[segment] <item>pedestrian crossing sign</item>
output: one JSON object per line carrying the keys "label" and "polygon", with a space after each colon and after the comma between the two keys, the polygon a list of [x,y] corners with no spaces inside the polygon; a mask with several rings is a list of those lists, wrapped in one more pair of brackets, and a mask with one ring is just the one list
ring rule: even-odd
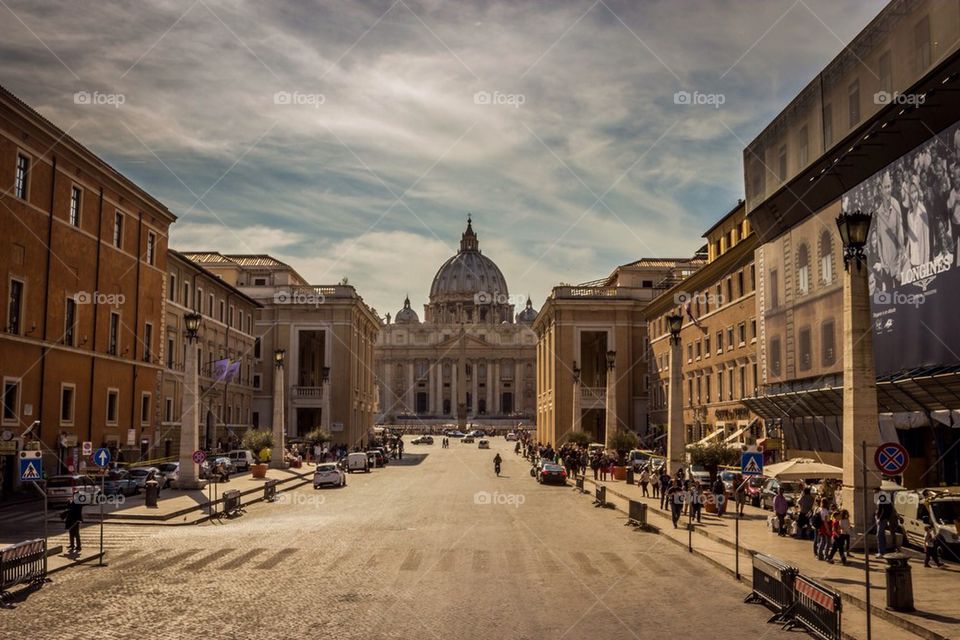
{"label": "pedestrian crossing sign", "polygon": [[39,451],[22,451],[20,454],[20,481],[41,481],[43,476],[42,459],[42,453]]}
{"label": "pedestrian crossing sign", "polygon": [[760,476],[763,472],[763,456],[762,452],[756,452],[746,451],[741,454],[741,472],[743,476]]}

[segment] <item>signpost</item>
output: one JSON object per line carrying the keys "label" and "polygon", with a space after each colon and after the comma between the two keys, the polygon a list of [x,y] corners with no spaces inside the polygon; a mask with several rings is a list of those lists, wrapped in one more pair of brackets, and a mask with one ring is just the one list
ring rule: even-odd
{"label": "signpost", "polygon": [[88,441],[82,442],[81,454],[87,457],[91,456],[93,452],[92,442]]}
{"label": "signpost", "polygon": [[192,455],[192,459],[195,464],[201,464],[206,460],[206,455],[204,451],[200,450],[195,450]]}
{"label": "signpost", "polygon": [[[44,511],[43,520],[44,540],[45,542],[44,549],[48,549],[48,501],[46,491],[42,488],[38,482],[43,479],[42,452],[38,450],[25,450],[20,452],[19,457],[19,468],[21,481],[31,482],[36,489],[44,496]],[[45,551],[44,560],[44,571],[46,574],[46,566],[47,560]]]}
{"label": "signpost", "polygon": [[[736,489],[737,495],[742,491],[749,478],[763,475],[763,452],[752,446],[741,452],[741,474],[743,478],[741,485]],[[739,564],[739,524],[741,517],[739,504],[736,505],[737,513],[735,521],[735,576],[738,581],[740,580]]]}
{"label": "signpost", "polygon": [[102,469],[106,469],[110,461],[111,457],[109,449],[105,448],[99,448],[92,454],[92,462]]}
{"label": "signpost", "polygon": [[876,451],[874,457],[875,466],[885,475],[894,476],[902,474],[905,470],[909,463],[909,455],[904,447],[900,444],[896,442],[887,442],[879,446]]}

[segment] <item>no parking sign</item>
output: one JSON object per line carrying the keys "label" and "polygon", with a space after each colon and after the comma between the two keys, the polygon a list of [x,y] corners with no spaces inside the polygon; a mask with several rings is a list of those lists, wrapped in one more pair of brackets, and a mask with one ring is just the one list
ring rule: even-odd
{"label": "no parking sign", "polygon": [[887,442],[879,446],[876,451],[874,460],[877,468],[885,475],[893,476],[902,474],[909,462],[909,455],[903,446],[895,442]]}

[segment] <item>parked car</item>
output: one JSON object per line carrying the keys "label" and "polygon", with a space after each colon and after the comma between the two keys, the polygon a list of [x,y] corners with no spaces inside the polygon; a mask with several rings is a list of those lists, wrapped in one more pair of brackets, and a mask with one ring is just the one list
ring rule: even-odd
{"label": "parked car", "polygon": [[627,456],[627,464],[633,466],[635,472],[639,472],[650,463],[651,459],[654,455],[652,452],[646,450],[634,449],[629,452]]}
{"label": "parked car", "polygon": [[486,436],[486,434],[483,430],[477,429],[475,429],[466,435],[470,437],[481,438]]}
{"label": "parked car", "polygon": [[447,432],[446,436],[453,438],[461,438],[465,437],[466,434],[463,433],[458,430],[454,430]]}
{"label": "parked car", "polygon": [[480,439],[478,442],[478,449],[489,449],[490,445],[489,440],[485,439]]}
{"label": "parked car", "polygon": [[566,484],[566,470],[561,466],[551,462],[543,464],[537,476],[538,483],[545,484],[549,483],[562,484]]}
{"label": "parked car", "polygon": [[749,478],[746,488],[747,499],[750,504],[755,507],[761,507],[761,491],[767,479],[763,476],[754,476]]}
{"label": "parked car", "polygon": [[506,434],[505,439],[507,441],[516,441],[518,440],[518,436],[515,432],[510,432]]}
{"label": "parked car", "polygon": [[370,467],[384,467],[386,464],[386,458],[380,450],[374,449],[366,452],[367,457],[369,461]]}
{"label": "parked car", "polygon": [[932,526],[942,559],[960,561],[960,505],[960,495],[936,489],[922,489],[914,491],[899,491],[894,494],[894,506],[900,516],[903,531],[907,541],[911,544],[923,548],[926,524]]}
{"label": "parked car", "polygon": [[733,494],[743,481],[743,477],[739,472],[728,469],[721,469],[719,472],[719,476],[723,483],[726,491]]}
{"label": "parked car", "polygon": [[468,444],[472,444],[476,441],[475,440],[473,436],[464,436],[460,442]]}
{"label": "parked car", "polygon": [[415,438],[411,440],[411,444],[430,444],[430,445],[434,444],[433,437],[428,435],[424,435]]}
{"label": "parked car", "polygon": [[317,465],[314,475],[313,482],[314,489],[318,489],[322,486],[335,486],[342,487],[346,486],[346,474],[334,463],[322,463]]}
{"label": "parked car", "polygon": [[704,467],[697,465],[691,465],[689,468],[689,478],[692,480],[698,480],[703,487],[708,487],[711,483],[711,477],[709,472]]}
{"label": "parked car", "polygon": [[385,447],[380,446],[378,447],[374,447],[373,450],[378,451],[381,455],[383,459],[383,464],[380,466],[383,466],[389,463],[390,456],[389,453]]}
{"label": "parked car", "polygon": [[368,472],[372,469],[367,454],[363,452],[352,452],[347,455],[346,459],[346,470],[351,473],[361,471]]}
{"label": "parked car", "polygon": [[87,476],[77,474],[54,475],[46,481],[46,490],[49,503],[54,504],[68,503],[76,494],[82,494],[84,498],[79,498],[89,504],[94,502],[95,497],[100,491],[100,486]]}
{"label": "parked car", "polygon": [[235,473],[235,468],[231,460],[225,456],[218,456],[211,458],[207,458],[202,464],[200,468],[201,478],[209,478],[212,471],[214,469],[222,463],[227,474],[229,475]]}
{"label": "parked car", "polygon": [[781,481],[776,478],[768,478],[761,491],[761,508],[771,510],[773,509],[773,502],[778,490],[782,488],[789,508],[796,504],[805,486],[803,482],[794,480],[785,480]]}
{"label": "parked car", "polygon": [[175,486],[177,481],[179,480],[180,470],[179,462],[167,462],[157,465],[157,467],[166,479],[166,486]]}
{"label": "parked car", "polygon": [[231,461],[237,471],[246,471],[250,469],[251,465],[256,464],[256,460],[251,450],[232,450],[227,453],[227,456]]}
{"label": "parked car", "polygon": [[136,482],[139,489],[143,490],[148,477],[153,473],[154,478],[159,484],[160,489],[167,487],[167,480],[158,467],[152,466],[144,466],[142,467],[134,467],[129,469],[129,474]]}
{"label": "parked car", "polygon": [[139,492],[139,487],[136,480],[130,475],[127,470],[114,470],[108,471],[102,481],[103,491],[105,495],[121,495],[125,496],[134,495]]}

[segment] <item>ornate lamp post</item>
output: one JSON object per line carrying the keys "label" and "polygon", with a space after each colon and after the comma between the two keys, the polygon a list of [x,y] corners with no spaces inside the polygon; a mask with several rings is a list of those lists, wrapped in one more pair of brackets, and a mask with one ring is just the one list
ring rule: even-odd
{"label": "ornate lamp post", "polygon": [[186,345],[184,362],[183,383],[181,398],[181,427],[179,451],[179,467],[180,473],[178,484],[179,489],[194,489],[200,486],[198,465],[193,462],[193,454],[198,448],[200,403],[197,339],[201,321],[201,315],[197,313],[189,313],[184,316],[184,322]]}
{"label": "ornate lamp post", "polygon": [[273,397],[273,435],[274,445],[271,450],[271,460],[270,464],[272,468],[284,468],[285,443],[284,370],[285,350],[277,348],[274,352],[274,361],[275,367]]}
{"label": "ornate lamp post", "polygon": [[322,394],[323,404],[321,425],[329,431],[331,426],[330,421],[330,367],[324,366],[321,370]]}
{"label": "ornate lamp post", "polygon": [[849,510],[855,534],[851,537],[852,546],[858,547],[865,538],[861,538],[872,524],[874,510],[872,490],[879,485],[879,476],[867,472],[865,457],[871,456],[879,442],[876,378],[873,343],[873,323],[870,306],[868,273],[864,249],[872,219],[872,214],[858,210],[851,213],[841,213],[836,220],[843,245],[844,273],[843,310],[843,485],[841,496],[843,507]]}
{"label": "ornate lamp post", "polygon": [[572,402],[573,410],[571,431],[574,433],[581,431],[581,403],[582,399],[581,380],[581,371],[576,362],[574,360],[572,371],[573,395]]}
{"label": "ornate lamp post", "polygon": [[683,421],[683,395],[680,333],[682,328],[683,318],[679,313],[666,316],[670,335],[669,340],[670,349],[669,372],[667,441],[666,453],[668,473],[672,476],[685,464],[685,431]]}
{"label": "ornate lamp post", "polygon": [[615,350],[607,350],[606,355],[607,373],[606,380],[605,425],[605,445],[609,450],[612,436],[618,429],[617,424],[615,388],[616,384],[615,368],[616,354]]}

